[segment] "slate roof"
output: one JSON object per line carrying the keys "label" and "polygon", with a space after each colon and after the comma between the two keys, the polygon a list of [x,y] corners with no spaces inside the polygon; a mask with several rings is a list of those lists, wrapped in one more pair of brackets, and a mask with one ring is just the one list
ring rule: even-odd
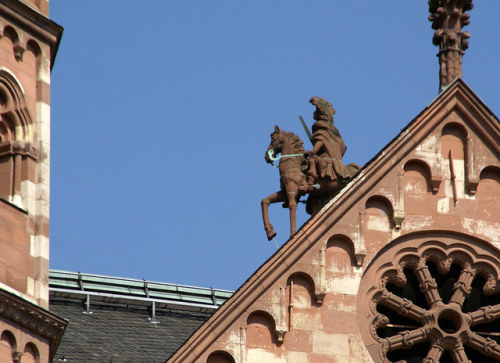
{"label": "slate roof", "polygon": [[68,324],[53,362],[85,362],[142,363],[165,362],[192,334],[204,322],[232,295],[230,291],[138,280],[51,270],[49,275],[50,311],[67,320]]}

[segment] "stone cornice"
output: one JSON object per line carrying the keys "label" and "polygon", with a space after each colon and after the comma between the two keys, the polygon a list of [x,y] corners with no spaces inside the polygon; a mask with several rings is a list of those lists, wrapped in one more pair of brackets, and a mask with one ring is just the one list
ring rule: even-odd
{"label": "stone cornice", "polygon": [[24,29],[49,45],[51,50],[51,68],[53,64],[57,53],[62,34],[63,28],[43,15],[18,0],[0,0],[0,14],[13,23]]}
{"label": "stone cornice", "polygon": [[0,289],[0,316],[10,322],[18,325],[24,328],[30,332],[44,339],[48,340],[50,349],[50,361],[53,358],[61,339],[67,324],[65,320],[40,307],[12,294]]}

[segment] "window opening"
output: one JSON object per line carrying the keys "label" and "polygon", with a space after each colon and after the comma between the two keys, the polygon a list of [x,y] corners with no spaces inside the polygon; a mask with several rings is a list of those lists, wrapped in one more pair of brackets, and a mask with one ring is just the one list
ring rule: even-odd
{"label": "window opening", "polygon": [[393,266],[388,268],[386,263],[382,271],[378,276],[378,288],[372,295],[376,316],[371,320],[372,334],[380,344],[381,355],[391,362],[458,362],[476,361],[487,362],[500,361],[500,292],[495,288],[498,278],[493,264],[487,267],[484,260],[480,262],[473,262],[475,257],[453,256],[447,256],[441,252],[432,251],[430,247],[428,252],[421,252],[419,257],[413,252],[393,260]]}

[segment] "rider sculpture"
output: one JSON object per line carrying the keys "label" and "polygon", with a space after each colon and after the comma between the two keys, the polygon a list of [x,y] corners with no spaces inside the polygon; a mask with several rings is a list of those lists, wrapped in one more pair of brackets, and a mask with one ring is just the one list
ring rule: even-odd
{"label": "rider sculpture", "polygon": [[343,163],[342,158],[346,150],[345,144],[338,130],[334,124],[334,117],[335,111],[330,103],[324,99],[319,97],[314,97],[310,99],[310,103],[317,107],[313,115],[315,122],[312,126],[312,134],[311,141],[313,144],[313,149],[305,152],[305,156],[308,157],[307,163],[308,167],[307,171],[306,184],[298,189],[305,192],[312,192],[317,188],[319,179],[323,179],[347,181],[351,174]]}
{"label": "rider sculpture", "polygon": [[[316,213],[328,200],[344,186],[361,167],[355,164],[343,165],[342,158],[346,150],[343,139],[334,124],[333,116],[335,112],[331,104],[321,97],[313,97],[309,102],[317,107],[313,115],[315,122],[312,127],[313,133],[310,137],[314,149],[305,152],[300,139],[297,135],[281,130],[277,125],[271,135],[271,141],[265,156],[268,163],[279,160],[280,183],[281,189],[265,198],[261,202],[263,220],[268,239],[271,240],[275,235],[273,227],[269,222],[268,213],[269,204],[283,202],[283,206],[290,209],[290,234],[294,234],[296,230],[296,208],[301,196],[309,194],[306,205],[306,211],[310,214]],[[277,154],[282,154],[278,158]]]}

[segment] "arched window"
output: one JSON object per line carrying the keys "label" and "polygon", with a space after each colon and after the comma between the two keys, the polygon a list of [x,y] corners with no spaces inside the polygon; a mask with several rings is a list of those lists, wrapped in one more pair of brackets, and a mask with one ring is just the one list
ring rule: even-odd
{"label": "arched window", "polygon": [[37,156],[37,152],[33,146],[34,132],[33,123],[25,103],[24,93],[22,88],[14,76],[6,70],[0,67],[0,197],[22,207],[21,182],[30,178],[30,175],[34,175],[34,169]]}

